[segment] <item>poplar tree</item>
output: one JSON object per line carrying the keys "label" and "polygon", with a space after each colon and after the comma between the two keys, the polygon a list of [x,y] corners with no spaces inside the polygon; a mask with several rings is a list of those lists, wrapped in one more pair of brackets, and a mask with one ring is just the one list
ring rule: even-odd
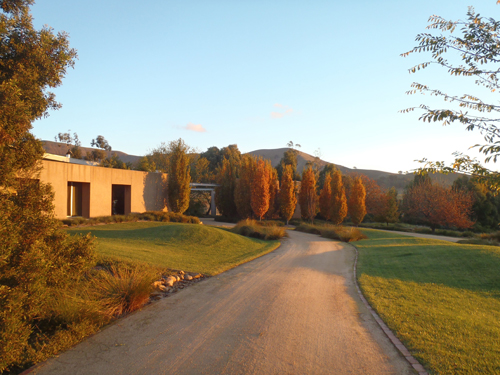
{"label": "poplar tree", "polygon": [[257,217],[261,220],[269,208],[269,201],[270,197],[269,188],[269,178],[270,180],[268,165],[270,165],[269,162],[259,159],[256,164],[254,173],[253,178],[251,193],[251,206],[254,213]]}
{"label": "poplar tree", "polygon": [[331,220],[332,210],[332,201],[331,178],[331,174],[329,173],[325,176],[323,187],[321,191],[319,199],[320,213],[327,221]]}
{"label": "poplar tree", "polygon": [[362,181],[360,177],[354,178],[354,181],[351,190],[350,197],[348,203],[348,207],[349,213],[351,220],[355,226],[358,226],[363,220],[366,214],[366,210],[365,199],[366,195],[365,188]]}
{"label": "poplar tree", "polygon": [[331,209],[331,213],[330,217],[334,225],[339,225],[342,223],[344,219],[347,215],[348,209],[346,196],[341,173],[339,170],[334,170],[331,181],[331,192],[332,200]]}
{"label": "poplar tree", "polygon": [[169,143],[168,148],[169,171],[168,176],[168,200],[170,207],[173,212],[183,214],[188,209],[189,205],[190,191],[191,191],[190,184],[191,179],[190,172],[190,158],[188,154],[189,148],[182,139],[178,139]]}
{"label": "poplar tree", "polygon": [[250,218],[252,214],[251,197],[253,178],[256,163],[255,158],[249,155],[244,155],[241,160],[239,176],[235,183],[235,187],[234,198],[239,218]]}
{"label": "poplar tree", "polygon": [[302,217],[311,220],[312,223],[317,212],[317,204],[318,198],[316,194],[316,180],[314,172],[310,166],[308,168],[303,170],[302,176],[302,180],[299,195],[299,205],[300,203]]}
{"label": "poplar tree", "polygon": [[216,205],[221,214],[229,218],[237,218],[237,210],[234,197],[236,181],[236,166],[234,162],[227,159],[223,158],[221,167],[217,169],[216,182],[219,186],[215,190]]}
{"label": "poplar tree", "polygon": [[400,213],[399,211],[399,207],[397,199],[397,190],[393,187],[386,193],[386,202],[385,206],[384,219],[387,225],[390,223],[394,223],[398,221]]}
{"label": "poplar tree", "polygon": [[294,214],[297,202],[297,198],[295,192],[295,184],[293,180],[293,170],[291,166],[287,164],[283,170],[280,186],[279,197],[279,201],[281,214],[287,225]]}
{"label": "poplar tree", "polygon": [[278,215],[279,211],[279,201],[278,196],[279,190],[279,186],[277,170],[268,163],[268,170],[270,178],[269,185],[270,198],[269,201],[269,208],[266,214],[266,218],[273,219]]}

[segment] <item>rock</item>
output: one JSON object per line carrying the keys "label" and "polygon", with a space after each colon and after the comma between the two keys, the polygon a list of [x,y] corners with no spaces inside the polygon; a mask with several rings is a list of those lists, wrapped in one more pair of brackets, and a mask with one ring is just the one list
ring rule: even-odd
{"label": "rock", "polygon": [[165,292],[169,289],[165,286],[163,285],[162,284],[159,288],[160,291]]}
{"label": "rock", "polygon": [[153,287],[156,289],[160,289],[160,291],[162,286],[163,288],[163,281],[156,281],[153,283]]}
{"label": "rock", "polygon": [[181,281],[184,280],[185,276],[186,275],[180,275],[179,277]]}
{"label": "rock", "polygon": [[178,272],[180,276],[181,275],[185,275],[185,272],[181,270],[181,271]]}
{"label": "rock", "polygon": [[172,287],[173,286],[176,281],[177,283],[177,278],[174,276],[169,276],[166,280],[165,284],[168,286]]}
{"label": "rock", "polygon": [[200,274],[195,274],[197,275],[193,276],[193,279],[198,279],[202,277],[202,275]]}
{"label": "rock", "polygon": [[193,280],[193,277],[190,275],[186,275],[185,274],[184,279],[189,281]]}

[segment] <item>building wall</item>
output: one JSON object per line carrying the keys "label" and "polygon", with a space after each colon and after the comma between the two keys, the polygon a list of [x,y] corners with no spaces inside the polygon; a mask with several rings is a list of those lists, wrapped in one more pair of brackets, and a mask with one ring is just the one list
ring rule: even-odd
{"label": "building wall", "polygon": [[82,215],[91,217],[112,215],[112,185],[123,185],[130,186],[130,204],[126,206],[126,212],[140,212],[158,210],[167,212],[166,199],[166,193],[167,175],[162,173],[155,173],[107,168],[85,165],[74,164],[66,162],[43,160],[40,176],[40,181],[51,184],[55,193],[55,214],[57,218],[66,218],[68,202],[68,182],[76,182],[89,184],[83,186],[84,196],[83,203],[88,209],[83,209]]}

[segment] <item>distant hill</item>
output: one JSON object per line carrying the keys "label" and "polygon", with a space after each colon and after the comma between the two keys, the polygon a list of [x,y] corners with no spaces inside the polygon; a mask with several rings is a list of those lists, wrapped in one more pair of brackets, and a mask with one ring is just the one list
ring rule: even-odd
{"label": "distant hill", "polygon": [[[68,151],[72,146],[68,147],[67,144],[58,142],[50,141],[42,141],[43,146],[46,152],[52,154],[65,156]],[[142,156],[130,155],[123,152],[113,150],[106,153],[110,156],[114,153],[125,163],[129,162],[136,163]],[[90,152],[95,149],[88,147],[84,147],[80,146],[81,151],[83,156],[88,152]]]}
{"label": "distant hill", "polygon": [[[399,174],[377,170],[363,169],[353,169],[340,165],[334,164],[343,174],[363,174],[376,181],[383,189],[388,189],[394,186],[401,195],[404,188],[413,178],[413,174]],[[284,154],[290,148],[278,148],[276,149],[262,149],[249,152],[248,154],[261,157],[270,160],[275,168],[280,162]],[[65,156],[69,148],[65,143],[50,141],[42,141],[44,149],[48,153]],[[446,186],[451,186],[454,180],[461,176],[460,174],[451,174],[447,175],[441,174],[432,174],[430,179]],[[307,162],[313,162],[315,157],[304,152],[298,150],[297,163],[297,168],[299,173],[301,173]],[[142,156],[130,155],[120,151],[113,150],[107,154],[109,156],[116,153],[121,160],[126,163],[129,162],[136,163]],[[86,147],[80,147],[84,156],[86,152],[91,152],[94,148]],[[320,159],[318,162],[321,168],[330,163]]]}
{"label": "distant hill", "polygon": [[[406,185],[413,180],[414,176],[413,174],[399,174],[377,170],[363,169],[353,169],[340,165],[328,162],[320,159],[318,163],[321,169],[328,164],[333,164],[344,174],[363,174],[376,181],[383,189],[388,189],[394,186],[401,194]],[[258,156],[270,160],[273,166],[276,167],[280,162],[284,154],[290,148],[280,148],[276,149],[264,149],[252,151],[247,154]],[[458,174],[451,174],[447,175],[443,174],[431,174],[431,179],[434,181],[447,186],[451,186],[456,179],[462,175]],[[315,157],[301,151],[298,151],[297,160],[297,169],[300,174],[308,161],[311,162],[315,160]]]}

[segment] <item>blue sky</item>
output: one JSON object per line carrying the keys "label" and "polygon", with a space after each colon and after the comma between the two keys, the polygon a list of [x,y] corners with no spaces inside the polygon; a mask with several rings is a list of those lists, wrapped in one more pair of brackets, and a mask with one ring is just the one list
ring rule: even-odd
{"label": "blue sky", "polygon": [[437,123],[418,122],[418,114],[402,114],[397,111],[432,100],[422,95],[405,96],[413,80],[460,94],[474,90],[473,85],[458,78],[450,80],[443,68],[410,75],[407,68],[428,59],[424,54],[403,58],[399,55],[411,49],[416,35],[425,31],[428,17],[434,13],[448,19],[464,19],[469,5],[484,16],[499,18],[500,7],[495,0],[385,1],[302,1],[254,0],[238,1],[146,0],[141,2],[126,0],[86,1],[40,0],[31,8],[37,28],[45,24],[69,33],[71,46],[78,50],[79,59],[55,93],[64,107],[34,124],[33,132],[38,138],[52,140],[58,132],[77,132],[84,146],[89,146],[92,138],[102,134],[115,149],[142,156],[161,143],[181,138],[201,152],[212,146],[223,147],[234,143],[244,152],[260,149],[285,147],[288,140],[301,144],[301,150],[311,154],[318,150],[322,159],[345,166],[394,172],[416,168],[415,159],[450,160],[454,151],[467,151],[468,147],[483,140],[479,133],[466,131],[459,125],[444,127]]}

